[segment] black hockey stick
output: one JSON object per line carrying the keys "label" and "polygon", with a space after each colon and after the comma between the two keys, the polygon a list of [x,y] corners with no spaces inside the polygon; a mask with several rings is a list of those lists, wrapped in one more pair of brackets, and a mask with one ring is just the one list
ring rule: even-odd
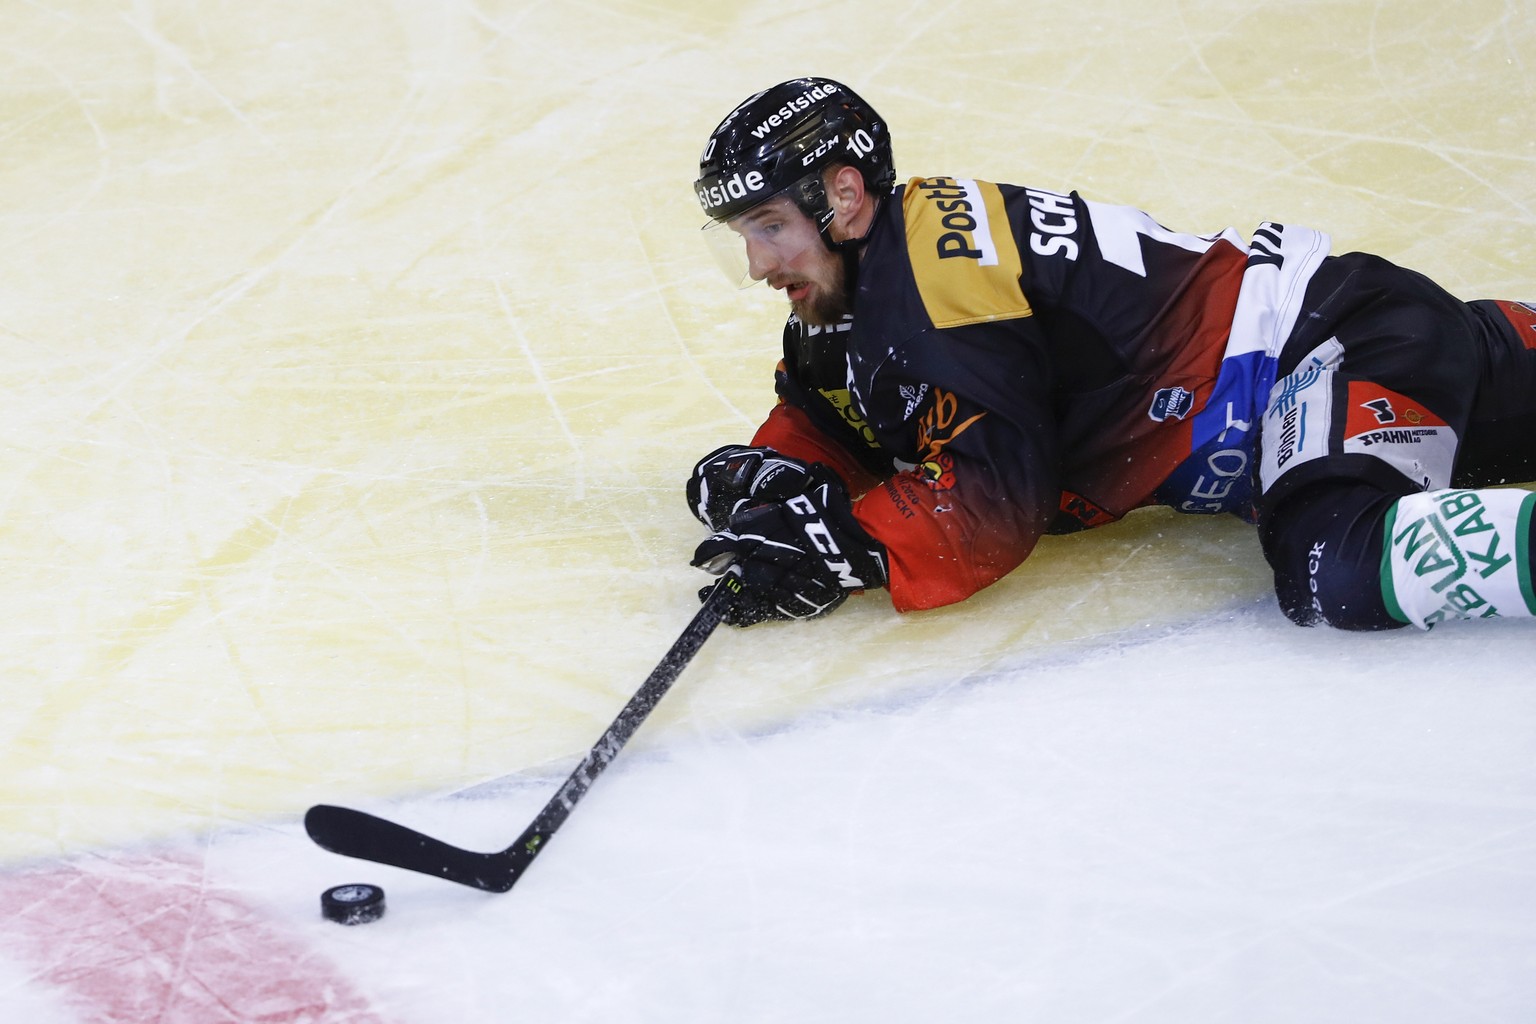
{"label": "black hockey stick", "polygon": [[728,572],[717,582],[701,608],[657,666],[549,802],[511,846],[498,852],[484,853],[461,849],[372,814],[338,806],[316,805],[307,811],[304,822],[307,833],[319,846],[336,853],[440,877],[456,883],[496,893],[508,891],[533,862],[597,778],[629,740],[720,623],[728,604],[741,589],[737,572]]}

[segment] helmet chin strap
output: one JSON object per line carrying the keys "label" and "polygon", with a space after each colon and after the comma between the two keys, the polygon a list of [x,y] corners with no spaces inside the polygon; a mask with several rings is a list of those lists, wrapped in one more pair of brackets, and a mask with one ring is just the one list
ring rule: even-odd
{"label": "helmet chin strap", "polygon": [[835,215],[819,174],[801,182],[792,195],[799,209],[815,223],[819,237],[829,251],[841,257],[844,270],[844,301],[848,311],[853,309],[857,285],[860,252],[878,216],[885,196],[877,196],[869,225],[863,234],[856,238],[834,240],[831,236],[831,228]]}
{"label": "helmet chin strap", "polygon": [[834,249],[842,258],[844,273],[843,278],[845,307],[850,314],[854,309],[860,261],[859,251],[864,239],[848,240],[838,243],[833,243]]}
{"label": "helmet chin strap", "polygon": [[878,217],[883,197],[875,199],[874,213],[864,233],[856,238],[850,238],[837,241],[832,239],[830,232],[832,218],[828,217],[823,225],[819,225],[818,232],[827,249],[842,258],[844,273],[844,297],[847,308],[851,311],[854,306],[860,262],[859,255]]}

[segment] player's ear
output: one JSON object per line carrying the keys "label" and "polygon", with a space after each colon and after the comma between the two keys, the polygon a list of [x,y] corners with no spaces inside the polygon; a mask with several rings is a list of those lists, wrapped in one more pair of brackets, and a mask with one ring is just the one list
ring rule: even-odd
{"label": "player's ear", "polygon": [[827,197],[834,214],[845,221],[852,218],[861,210],[867,194],[864,185],[863,175],[858,169],[850,165],[842,165],[833,172],[827,188]]}

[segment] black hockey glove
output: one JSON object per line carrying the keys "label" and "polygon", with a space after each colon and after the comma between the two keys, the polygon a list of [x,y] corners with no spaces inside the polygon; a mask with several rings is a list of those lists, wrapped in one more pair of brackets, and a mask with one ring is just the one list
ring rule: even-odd
{"label": "black hockey glove", "polygon": [[782,501],[803,491],[810,483],[809,466],[800,460],[780,454],[769,448],[728,445],[715,450],[698,462],[687,484],[687,500],[694,515],[714,532],[725,529],[732,514],[752,504]]}
{"label": "black hockey glove", "polygon": [[817,464],[808,470],[809,487],[783,501],[752,506],[730,517],[728,525],[698,546],[691,564],[719,574],[733,564],[741,566],[743,588],[724,620],[733,625],[748,626],[770,620],[795,620],[819,617],[841,605],[852,592],[883,587],[887,581],[884,549],[857,524],[845,488],[831,471]]}

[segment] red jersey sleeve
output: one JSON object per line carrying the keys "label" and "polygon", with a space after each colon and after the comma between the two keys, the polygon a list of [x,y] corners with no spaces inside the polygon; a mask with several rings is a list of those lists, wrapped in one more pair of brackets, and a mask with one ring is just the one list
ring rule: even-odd
{"label": "red jersey sleeve", "polygon": [[1049,374],[1025,346],[1017,345],[995,327],[978,326],[920,338],[897,352],[871,378],[868,407],[881,434],[907,453],[914,467],[894,475],[855,504],[855,519],[887,549],[890,597],[899,611],[933,608],[963,600],[1003,577],[1024,562],[1055,517],[1061,503],[1055,432],[1051,414]]}
{"label": "red jersey sleeve", "polygon": [[835,472],[847,487],[850,495],[856,497],[872,489],[880,482],[880,478],[862,465],[842,446],[821,431],[804,411],[780,400],[754,435],[751,443],[755,446],[767,447],[783,454],[811,463],[822,463]]}

